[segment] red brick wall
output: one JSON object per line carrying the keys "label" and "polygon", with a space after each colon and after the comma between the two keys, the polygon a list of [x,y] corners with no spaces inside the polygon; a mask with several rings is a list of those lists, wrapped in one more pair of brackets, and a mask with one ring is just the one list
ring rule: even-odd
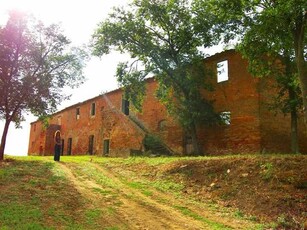
{"label": "red brick wall", "polygon": [[[211,56],[205,60],[208,71],[213,74],[203,77],[208,78],[216,90],[212,92],[203,92],[206,98],[214,101],[214,107],[217,112],[231,111],[231,125],[219,125],[207,127],[198,127],[201,144],[205,153],[209,155],[231,153],[255,153],[264,151],[271,152],[289,152],[290,140],[289,136],[290,128],[290,118],[282,115],[275,117],[273,112],[269,111],[265,105],[274,93],[270,84],[274,82],[269,79],[261,79],[253,77],[247,72],[247,62],[241,58],[241,55],[232,50]],[[155,97],[155,91],[158,83],[152,78],[146,81],[147,92],[141,113],[136,113],[130,110],[130,117],[123,114],[121,109],[122,97],[122,91],[119,89],[72,106],[54,114],[49,124],[61,125],[62,138],[64,139],[64,155],[67,155],[68,139],[72,138],[72,155],[88,154],[90,135],[94,135],[93,154],[103,155],[103,143],[106,139],[110,141],[110,156],[128,156],[132,150],[143,150],[142,142],[145,135],[144,131],[131,120],[136,120],[150,132],[160,136],[169,147],[180,154],[184,154],[184,135],[182,129],[167,112],[165,108]],[[51,137],[50,133],[55,131],[50,129],[44,130],[40,122],[33,122],[31,126],[29,145],[29,154],[52,154],[46,144]],[[216,74],[216,64],[227,59],[229,76],[228,81],[217,83]],[[307,152],[307,136],[301,132],[300,137],[301,150]],[[90,112],[92,103],[96,105],[96,116],[91,116]],[[75,116],[77,108],[81,109],[79,119]],[[159,123],[163,120],[163,129],[159,128]]]}
{"label": "red brick wall", "polygon": [[[290,114],[285,115],[279,111],[269,109],[268,103],[272,103],[273,98],[275,97],[277,93],[276,86],[273,79],[265,79],[261,82],[260,93],[260,114],[261,128],[262,152],[287,153],[291,152],[291,123]],[[303,114],[299,114],[300,118],[298,124],[299,148],[302,153],[307,153],[307,135],[303,121]]]}
{"label": "red brick wall", "polygon": [[[120,89],[107,94],[106,96],[100,96],[70,107],[63,110],[55,114],[49,122],[49,124],[58,124],[61,126],[61,132],[64,143],[64,155],[68,154],[68,139],[72,138],[72,155],[79,155],[88,154],[89,148],[89,136],[94,135],[93,154],[100,155],[103,153],[103,142],[106,138],[110,140],[110,155],[116,156],[120,155],[125,156],[129,155],[131,149],[142,150],[142,141],[145,134],[125,115],[121,112],[122,92]],[[44,148],[43,153],[39,153],[39,145],[45,146],[46,140],[53,140],[53,136],[48,134],[54,133],[51,125],[45,131],[42,129],[41,122],[38,121],[31,124],[29,147],[28,153],[31,155],[37,154],[44,155],[52,155],[54,150],[50,151],[49,148]],[[92,103],[95,103],[96,111],[95,116],[91,116],[90,112]],[[79,119],[77,119],[76,112],[77,107],[80,109]],[[36,125],[36,131],[33,130]]]}
{"label": "red brick wall", "polygon": [[[155,95],[155,92],[157,88],[157,82],[152,78],[147,81],[146,96],[144,100],[143,109],[141,114],[137,114],[138,119],[143,122],[146,127],[150,130],[150,132],[155,134],[161,137],[170,148],[176,152],[182,153],[183,149],[183,133],[182,129],[167,112],[165,107],[158,101]],[[161,130],[159,128],[159,124],[161,121],[165,121],[165,129]]]}
{"label": "red brick wall", "polygon": [[[211,127],[206,127],[204,137],[203,135],[205,152],[210,154],[231,153],[241,153],[258,152],[260,149],[260,140],[259,101],[259,95],[257,91],[259,79],[254,78],[248,73],[246,61],[242,59],[240,55],[234,51],[230,50],[216,55],[205,60],[206,66],[214,73],[210,80],[215,90],[210,93],[205,93],[205,97],[214,101],[214,107],[216,112],[231,111],[231,121],[230,125],[223,125]],[[228,81],[217,83],[217,63],[228,59],[228,73],[229,77]]]}
{"label": "red brick wall", "polygon": [[43,126],[41,122],[37,121],[32,123],[31,124],[30,133],[28,149],[28,153],[32,155],[43,155],[44,151],[45,153],[44,145],[45,147],[46,135],[46,131]]}

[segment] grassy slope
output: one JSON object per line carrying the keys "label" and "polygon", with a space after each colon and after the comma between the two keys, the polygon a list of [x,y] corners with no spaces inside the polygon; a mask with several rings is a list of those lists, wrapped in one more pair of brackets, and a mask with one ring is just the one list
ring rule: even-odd
{"label": "grassy slope", "polygon": [[81,206],[83,201],[78,196],[77,191],[70,185],[65,177],[60,171],[56,170],[56,166],[53,162],[32,158],[18,158],[18,160],[8,160],[4,163],[0,163],[0,191],[1,195],[0,206],[0,229],[48,229],[48,225],[56,228],[64,225],[72,229],[79,228],[74,223],[81,218],[78,214],[75,209]]}
{"label": "grassy slope", "polygon": [[[87,157],[62,157],[61,161],[80,163],[91,160],[121,173],[132,172],[139,176],[138,180],[129,183],[132,188],[143,189],[144,181],[151,181],[151,185],[164,190],[172,190],[183,195],[205,202],[209,200],[220,205],[239,209],[233,212],[238,218],[250,218],[267,222],[275,222],[279,226],[288,229],[301,228],[306,217],[306,206],[307,156],[240,156],[207,158],[203,157],[197,158],[142,158],[112,159],[96,157],[92,158]],[[11,158],[0,164],[0,229],[56,229],[65,227],[65,229],[83,229],[95,227],[95,212],[91,210],[84,210],[85,201],[50,157],[23,157],[19,158]],[[192,215],[185,208],[182,212]]]}
{"label": "grassy slope", "polygon": [[[307,218],[307,156],[301,155],[255,155],[251,156],[202,157],[196,158],[166,158],[152,159],[132,158],[121,161],[134,171],[148,179],[157,180],[160,178],[167,178],[174,183],[183,185],[181,192],[188,197],[192,197],[203,202],[211,201],[223,206],[237,209],[236,214],[239,216],[246,217],[264,222],[273,222],[276,228],[285,229],[305,229]],[[109,162],[113,168],[119,165]]]}

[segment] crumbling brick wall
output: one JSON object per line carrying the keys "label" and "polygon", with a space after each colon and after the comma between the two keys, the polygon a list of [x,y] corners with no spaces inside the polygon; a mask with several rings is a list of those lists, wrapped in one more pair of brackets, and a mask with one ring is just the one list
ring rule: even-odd
{"label": "crumbling brick wall", "polygon": [[[204,60],[208,74],[203,78],[212,84],[214,91],[210,92],[203,90],[203,96],[214,101],[214,107],[217,113],[227,112],[230,116],[230,124],[197,127],[200,142],[204,152],[209,155],[220,154],[248,153],[271,152],[290,152],[290,116],[276,115],[266,107],[266,103],[271,99],[274,92],[274,81],[270,79],[260,79],[252,76],[248,73],[246,60],[242,59],[241,55],[233,50],[229,50],[215,55]],[[157,84],[154,78],[146,79],[146,92],[142,112],[138,113],[130,108],[129,115],[124,114],[122,109],[123,95],[122,89],[118,89],[74,105],[56,113],[52,117],[49,123],[60,127],[64,144],[63,149],[64,154],[80,155],[87,154],[118,156],[128,156],[132,152],[143,151],[143,139],[147,132],[158,136],[174,151],[181,155],[186,154],[191,146],[181,127],[167,112],[165,107],[158,101],[155,95]],[[29,154],[45,155],[50,153],[50,148],[46,143],[51,140],[52,129],[44,130],[41,121],[31,123],[29,146]],[[217,83],[217,64],[227,59],[228,64],[228,80]],[[300,146],[302,152],[307,152],[307,137],[300,125]]]}

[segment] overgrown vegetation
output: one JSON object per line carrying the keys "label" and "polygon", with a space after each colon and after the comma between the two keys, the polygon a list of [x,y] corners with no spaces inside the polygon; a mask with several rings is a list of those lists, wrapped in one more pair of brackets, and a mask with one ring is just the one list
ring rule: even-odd
{"label": "overgrown vegetation", "polygon": [[131,57],[130,63],[119,63],[116,75],[118,81],[125,90],[125,95],[137,109],[141,110],[145,92],[145,82],[147,77],[154,75],[159,87],[156,92],[157,98],[164,104],[168,111],[179,123],[191,138],[195,155],[201,155],[203,151],[200,147],[197,132],[199,124],[208,124],[217,123],[220,119],[213,109],[212,102],[202,96],[202,91],[206,90],[211,91],[212,87],[207,79],[211,77],[211,71],[206,70],[203,61],[205,54],[198,49],[203,46],[208,47],[220,41],[208,31],[213,26],[212,21],[208,20],[203,25],[204,33],[199,33],[194,25],[194,14],[192,10],[190,1],[183,0],[169,1],[145,0],[139,0],[130,2],[128,8],[120,7],[114,8],[107,19],[101,23],[93,35],[93,41],[94,55],[101,56],[115,50],[128,53]]}
{"label": "overgrown vegetation", "polygon": [[146,134],[143,140],[143,144],[146,152],[145,153],[145,154],[150,155],[150,154],[163,155],[172,155],[174,154],[172,150],[169,149],[161,139],[161,138],[156,135],[150,134]]}

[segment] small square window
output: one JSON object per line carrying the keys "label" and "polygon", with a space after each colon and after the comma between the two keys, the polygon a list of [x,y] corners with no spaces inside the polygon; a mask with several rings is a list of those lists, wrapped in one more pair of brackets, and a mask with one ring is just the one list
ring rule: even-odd
{"label": "small square window", "polygon": [[222,112],[221,111],[220,116],[222,120],[223,124],[228,125],[232,124],[231,123],[231,112],[227,111],[226,112]]}
{"label": "small square window", "polygon": [[218,62],[217,65],[217,80],[218,84],[220,82],[227,81],[229,79],[228,72],[228,61],[226,60],[224,61]]}

